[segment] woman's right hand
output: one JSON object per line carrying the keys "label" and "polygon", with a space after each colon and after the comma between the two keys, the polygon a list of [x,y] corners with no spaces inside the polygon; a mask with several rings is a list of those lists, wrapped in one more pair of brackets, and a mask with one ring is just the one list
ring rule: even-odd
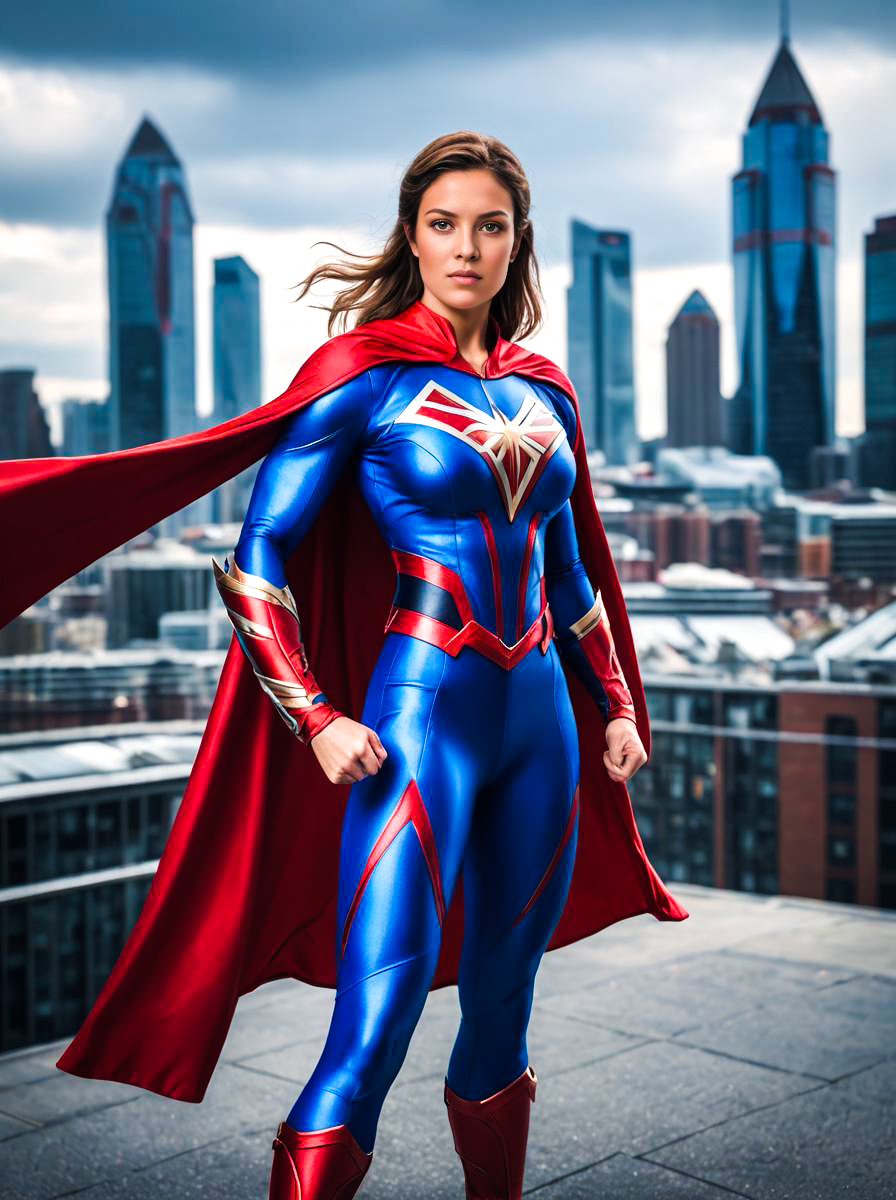
{"label": "woman's right hand", "polygon": [[342,714],[332,721],[313,737],[309,743],[328,779],[335,784],[351,784],[377,772],[388,754],[377,734],[373,729]]}

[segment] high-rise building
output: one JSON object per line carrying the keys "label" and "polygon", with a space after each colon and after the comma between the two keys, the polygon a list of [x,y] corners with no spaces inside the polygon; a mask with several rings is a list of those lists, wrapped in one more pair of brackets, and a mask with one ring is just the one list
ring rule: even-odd
{"label": "high-rise building", "polygon": [[626,232],[595,229],[578,220],[571,221],[573,280],[568,292],[568,370],[580,402],[583,430],[588,450],[601,450],[609,464],[628,464],[640,457],[635,418],[630,237]]}
{"label": "high-rise building", "polygon": [[666,346],[668,432],[664,443],[671,447],[719,446],[723,444],[722,404],[720,390],[720,339],[719,322],[711,306],[699,290],[694,290],[679,311],[669,328]]}
{"label": "high-rise building", "polygon": [[[199,427],[195,404],[193,218],[183,166],[157,127],[144,117],[118,165],[106,218],[110,332],[110,440],[113,449],[128,448],[190,433]],[[164,523],[169,534],[208,513],[200,501],[198,510],[181,512]]]}
{"label": "high-rise building", "polygon": [[109,403],[104,400],[83,400],[72,398],[63,401],[61,406],[62,422],[62,454],[71,457],[93,455],[107,452],[110,448],[109,429]]}
{"label": "high-rise building", "polygon": [[736,330],[741,379],[729,410],[729,443],[736,452],[768,454],[779,463],[786,487],[798,489],[808,487],[812,447],[831,444],[834,434],[835,392],[835,173],[828,164],[828,135],[816,103],[793,56],[786,30],[743,137],[743,168],[733,177],[733,242]]}
{"label": "high-rise building", "polygon": [[[213,301],[214,423],[221,423],[257,407],[261,402],[260,298],[258,277],[241,256],[215,259]],[[220,522],[242,521],[259,464],[254,464],[247,471],[220,486],[214,494],[213,519]]]}
{"label": "high-rise building", "polygon": [[865,333],[864,340],[865,420],[866,432],[859,449],[861,482],[866,485],[896,489],[896,214],[876,218],[874,231],[865,234]]}
{"label": "high-rise building", "polygon": [[51,444],[48,422],[33,383],[35,370],[31,368],[8,368],[0,370],[0,459],[16,459],[45,457],[52,456],[55,452]]}

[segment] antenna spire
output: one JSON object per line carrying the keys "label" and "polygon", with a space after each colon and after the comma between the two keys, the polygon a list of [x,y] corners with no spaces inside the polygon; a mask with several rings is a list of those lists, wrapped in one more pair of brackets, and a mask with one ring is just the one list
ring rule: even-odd
{"label": "antenna spire", "polygon": [[786,44],[790,42],[789,17],[789,0],[781,0],[780,7],[780,16],[781,38],[782,42]]}

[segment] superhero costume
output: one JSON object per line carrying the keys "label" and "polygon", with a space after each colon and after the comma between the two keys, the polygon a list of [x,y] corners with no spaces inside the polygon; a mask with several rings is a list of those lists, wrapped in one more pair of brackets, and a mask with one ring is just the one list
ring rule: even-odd
{"label": "superhero costume", "polygon": [[215,568],[221,595],[260,683],[294,732],[307,741],[339,715],[312,674],[286,583],[286,566],[342,471],[350,469],[396,564],[397,586],[360,720],[376,730],[389,755],[378,772],[351,787],[343,821],[337,927],[341,949],[334,1014],[323,1056],[288,1120],[303,1132],[347,1124],[365,1152],[373,1147],[377,1116],[419,1018],[438,958],[442,923],[462,869],[466,922],[458,977],[462,1021],[447,1075],[451,1092],[475,1101],[501,1090],[527,1068],[525,1038],[537,966],[563,907],[576,851],[579,751],[575,720],[552,633],[562,631],[561,647],[607,718],[635,715],[605,620],[578,553],[569,495],[575,480],[575,409],[559,389],[516,376],[483,380],[461,359],[448,364],[384,364],[362,373],[296,414],[260,468],[230,572]]}
{"label": "superhero costume", "polygon": [[[201,1101],[240,996],[270,979],[287,976],[334,987],[339,960],[337,871],[346,788],[330,784],[309,752],[280,720],[236,641],[229,651],[197,760],[143,911],[109,979],[78,1034],[58,1061],[61,1068],[83,1076],[121,1080],[183,1100]],[[0,501],[11,571],[0,599],[0,620],[8,620],[77,570],[243,470],[271,450],[292,414],[367,370],[388,362],[447,364],[458,355],[451,323],[417,302],[396,317],[374,322],[328,341],[306,362],[284,394],[258,410],[194,435],[96,457],[5,462],[0,471]],[[308,656],[336,708],[359,716],[383,641],[397,580],[394,563],[350,472],[344,470],[287,565],[287,581],[302,618]],[[565,673],[583,754],[581,758],[577,852],[568,899],[548,946],[554,948],[644,911],[664,921],[688,916],[655,873],[644,852],[624,785],[610,782],[595,747],[602,730],[600,711],[575,674]],[[646,708],[625,607],[594,503],[577,409],[572,449],[577,471],[570,499],[583,565],[606,609],[644,746],[650,748]],[[487,378],[520,375],[558,388],[575,406],[573,386],[552,363],[498,336],[490,355]],[[463,881],[446,907],[434,987],[456,982],[462,941]],[[548,661],[538,650],[523,662]]]}

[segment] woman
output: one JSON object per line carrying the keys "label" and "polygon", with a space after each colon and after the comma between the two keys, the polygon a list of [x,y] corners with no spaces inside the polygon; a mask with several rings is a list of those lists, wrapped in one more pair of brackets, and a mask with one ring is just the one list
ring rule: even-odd
{"label": "woman", "polygon": [[[497,140],[459,133],[424,148],[402,184],[399,222],[383,253],[362,267],[320,267],[305,280],[303,293],[322,276],[356,281],[336,301],[329,321],[354,309],[363,321],[392,316],[414,301],[451,322],[458,356],[450,363],[387,364],[370,369],[296,414],[260,469],[232,563],[215,576],[236,633],[265,691],[332,782],[352,785],[344,816],[339,877],[339,971],[333,1016],[321,1059],[275,1137],[270,1196],[279,1200],[349,1197],[370,1165],[379,1111],[405,1055],[435,971],[445,910],[463,873],[465,928],[459,978],[460,1026],[448,1067],[444,1094],[470,1197],[519,1197],[535,1076],[526,1059],[526,1035],[536,970],[566,901],[577,841],[578,731],[555,644],[586,685],[607,722],[604,761],[611,780],[627,781],[647,758],[607,621],[579,557],[569,496],[574,482],[575,411],[561,390],[514,375],[492,380],[488,367],[496,335],[531,331],[540,316],[527,185],[517,159]],[[331,705],[312,673],[284,569],[333,483],[350,461],[398,570],[398,592],[359,722]]]}
{"label": "woman", "polygon": [[520,1197],[534,1079],[524,1041],[541,954],[641,912],[672,922],[688,915],[661,882],[644,852],[625,785],[650,749],[646,706],[622,594],[593,498],[574,389],[555,365],[509,340],[532,332],[540,316],[527,182],[517,159],[497,140],[463,132],[440,138],[418,154],[402,181],[397,225],[383,253],[363,265],[324,267],[309,275],[348,281],[330,317],[354,313],[357,323],[316,350],[281,396],[249,414],[196,434],[102,456],[0,463],[0,508],[10,569],[0,599],[0,624],[89,563],[264,457],[235,554],[214,576],[235,631],[197,759],[140,917],[88,1016],[56,1065],[73,1074],[134,1084],[183,1101],[201,1102],[240,997],[269,980],[290,977],[337,989],[332,1022],[318,1066],[277,1132],[270,1186],[272,1200],[348,1200],[369,1168],[379,1113],[430,988],[458,982],[462,1018],[443,1092],[469,1197]]}

